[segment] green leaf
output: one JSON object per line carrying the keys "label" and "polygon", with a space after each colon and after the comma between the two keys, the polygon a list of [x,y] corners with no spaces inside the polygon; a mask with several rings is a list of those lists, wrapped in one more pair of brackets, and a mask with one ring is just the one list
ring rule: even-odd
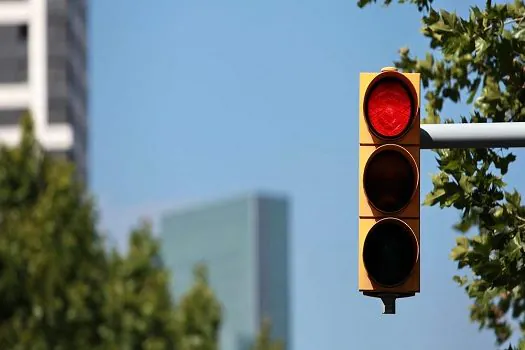
{"label": "green leaf", "polygon": [[432,206],[439,202],[439,199],[445,195],[446,193],[444,189],[442,188],[428,194],[427,195],[423,203],[423,204],[428,206]]}
{"label": "green leaf", "polygon": [[461,247],[465,249],[468,249],[469,245],[469,239],[467,237],[461,236],[456,238],[456,243],[458,247]]}
{"label": "green leaf", "polygon": [[457,246],[453,248],[450,254],[450,258],[455,261],[460,260],[464,258],[467,251],[465,248],[458,246]]}
{"label": "green leaf", "polygon": [[468,282],[468,278],[465,276],[460,277],[460,276],[455,275],[454,277],[453,275],[453,280],[461,286],[463,286]]}
{"label": "green leaf", "polygon": [[513,38],[518,40],[521,41],[525,41],[525,27],[522,28],[518,30],[514,33]]}
{"label": "green leaf", "polygon": [[507,202],[515,208],[521,207],[520,206],[521,202],[521,198],[520,194],[516,191],[512,192],[514,193],[510,193],[506,192],[505,194],[505,198]]}
{"label": "green leaf", "polygon": [[475,21],[478,18],[482,16],[481,10],[477,6],[473,6],[472,8],[471,6],[471,21]]}
{"label": "green leaf", "polygon": [[456,238],[456,247],[453,248],[450,256],[452,260],[459,260],[463,258],[468,251],[469,247],[469,242],[467,237],[461,236]]}
{"label": "green leaf", "polygon": [[487,41],[483,38],[480,37],[475,40],[475,51],[476,55],[480,56],[483,55],[488,48],[489,45],[488,45]]}
{"label": "green leaf", "polygon": [[468,97],[466,102],[467,104],[471,104],[474,100],[474,98],[476,94],[478,91],[479,86],[481,82],[481,80],[479,77],[475,79],[471,87],[471,91]]}
{"label": "green leaf", "polygon": [[462,174],[460,178],[459,184],[462,190],[467,193],[471,193],[473,188],[473,186],[471,182],[471,177]]}
{"label": "green leaf", "polygon": [[473,226],[473,222],[470,220],[461,220],[461,221],[457,223],[453,226],[455,230],[462,232],[460,233],[465,233]]}

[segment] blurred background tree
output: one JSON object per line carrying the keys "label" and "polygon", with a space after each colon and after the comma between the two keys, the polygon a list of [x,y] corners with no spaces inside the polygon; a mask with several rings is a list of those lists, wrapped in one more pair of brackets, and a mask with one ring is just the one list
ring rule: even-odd
{"label": "blurred background tree", "polygon": [[28,115],[22,121],[22,140],[17,148],[0,148],[0,347],[8,349],[70,349],[99,348],[103,343],[103,338],[97,327],[104,322],[102,307],[106,301],[102,288],[107,278],[107,260],[102,241],[95,228],[96,215],[91,202],[84,194],[82,187],[73,180],[73,166],[66,162],[54,160],[44,154],[35,140],[32,119]]}
{"label": "blurred background tree", "polygon": [[0,147],[0,348],[19,350],[36,349],[71,350],[92,349],[201,350],[216,349],[221,316],[220,306],[207,282],[206,269],[200,265],[195,271],[195,285],[184,297],[179,308],[175,305],[169,291],[169,274],[162,266],[159,254],[159,244],[152,234],[150,223],[144,222],[133,229],[129,237],[129,246],[124,254],[107,248],[103,236],[96,230],[97,216],[93,202],[82,185],[76,181],[74,167],[70,162],[47,155],[36,142],[31,118],[28,114],[22,121],[22,141],[14,148]]}
{"label": "blurred background tree", "polygon": [[221,319],[221,306],[209,285],[207,268],[204,264],[200,264],[195,267],[194,271],[195,285],[181,298],[180,309],[181,335],[182,333],[181,346],[181,350],[215,350],[219,349],[219,335]]}
{"label": "blurred background tree", "polygon": [[261,323],[261,328],[254,345],[251,350],[285,350],[284,345],[280,341],[272,339],[271,334],[271,330],[272,328],[270,319],[265,318]]}
{"label": "blurred background tree", "polygon": [[153,350],[176,349],[180,338],[177,316],[177,310],[169,292],[169,273],[160,265],[159,244],[153,236],[150,223],[144,222],[133,230],[130,235],[127,255],[120,255],[116,250],[112,250],[109,261],[109,276],[104,290],[106,303],[104,307],[104,314],[106,322],[103,327],[103,333],[113,349],[144,349]]}

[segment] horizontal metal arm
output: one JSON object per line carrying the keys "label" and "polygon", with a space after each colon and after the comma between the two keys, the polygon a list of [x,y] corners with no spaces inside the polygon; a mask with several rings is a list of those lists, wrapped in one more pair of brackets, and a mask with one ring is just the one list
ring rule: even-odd
{"label": "horizontal metal arm", "polygon": [[525,122],[508,122],[506,123],[472,123],[450,124],[421,124],[421,149],[441,149],[464,148],[506,148],[525,147]]}

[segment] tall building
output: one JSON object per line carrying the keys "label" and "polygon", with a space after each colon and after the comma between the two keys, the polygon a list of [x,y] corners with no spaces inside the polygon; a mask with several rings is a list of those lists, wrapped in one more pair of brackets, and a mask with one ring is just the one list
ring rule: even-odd
{"label": "tall building", "polygon": [[87,134],[88,130],[87,113],[87,87],[86,0],[0,0],[0,142],[9,145],[16,145],[20,139],[19,121],[22,115],[28,110],[31,114],[34,121],[36,137],[47,151],[67,158],[75,162],[80,176],[87,181]]}
{"label": "tall building", "polygon": [[198,262],[204,262],[208,267],[210,284],[223,306],[223,322],[221,330],[221,349],[230,350],[248,350],[259,331],[262,319],[267,318],[272,322],[273,337],[284,342],[287,350],[291,350],[290,337],[291,328],[289,254],[289,208],[287,199],[283,197],[264,195],[247,195],[180,210],[164,215],[161,221],[162,259],[166,268],[170,269],[173,274],[171,289],[176,300],[193,285],[192,269]]}

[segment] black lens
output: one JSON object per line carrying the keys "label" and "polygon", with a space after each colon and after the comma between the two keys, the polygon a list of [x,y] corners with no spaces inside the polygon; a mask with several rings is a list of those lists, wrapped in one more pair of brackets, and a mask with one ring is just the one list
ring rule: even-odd
{"label": "black lens", "polygon": [[364,176],[364,190],[368,199],[374,207],[383,212],[396,212],[403,209],[410,202],[416,187],[416,177],[415,170],[413,166],[406,156],[395,150],[385,150],[378,153],[371,157],[365,169]]}
{"label": "black lens", "polygon": [[383,286],[391,287],[403,283],[407,278],[411,272],[418,257],[418,247],[413,234],[410,228],[397,220],[385,220],[377,223],[368,234],[363,247],[363,259],[365,267],[370,277],[377,283]]}

